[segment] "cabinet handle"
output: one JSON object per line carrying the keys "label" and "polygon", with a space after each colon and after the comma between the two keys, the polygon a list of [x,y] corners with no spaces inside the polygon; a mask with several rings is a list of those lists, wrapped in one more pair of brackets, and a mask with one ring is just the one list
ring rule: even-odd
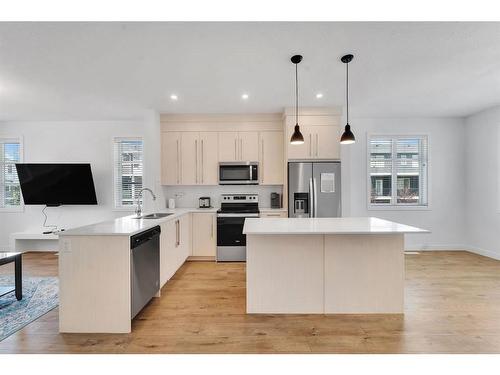
{"label": "cabinet handle", "polygon": [[317,157],[318,155],[318,135],[316,132],[316,153],[315,151]]}
{"label": "cabinet handle", "polygon": [[312,158],[312,137],[311,139],[312,135],[310,133],[309,136],[309,154]]}
{"label": "cabinet handle", "polygon": [[201,143],[201,182],[204,183],[204,142],[202,138]]}
{"label": "cabinet handle", "polygon": [[243,141],[244,140],[240,139],[240,160],[243,160]]}
{"label": "cabinet handle", "polygon": [[196,185],[198,182],[198,140],[195,140],[195,179]]}
{"label": "cabinet handle", "polygon": [[179,184],[180,174],[180,165],[179,148],[179,141],[178,139],[176,140],[177,154],[176,152],[177,160],[176,159],[177,169],[176,174],[177,176],[177,184]]}
{"label": "cabinet handle", "polygon": [[212,218],[211,225],[211,238],[214,238],[214,218]]}
{"label": "cabinet handle", "polygon": [[281,217],[281,214],[265,214],[266,217]]}
{"label": "cabinet handle", "polygon": [[234,144],[235,148],[234,149],[234,159],[237,160],[237,140],[235,137]]}
{"label": "cabinet handle", "polygon": [[180,244],[180,221],[178,220],[177,219],[175,223],[176,227],[176,241],[175,245],[177,248]]}
{"label": "cabinet handle", "polygon": [[264,183],[264,139],[262,139],[261,146],[261,162],[260,173],[261,179],[260,177],[261,183]]}

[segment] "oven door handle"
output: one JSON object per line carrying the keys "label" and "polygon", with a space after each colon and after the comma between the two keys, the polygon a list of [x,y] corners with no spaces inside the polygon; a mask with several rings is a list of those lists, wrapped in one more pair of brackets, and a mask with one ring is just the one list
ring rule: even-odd
{"label": "oven door handle", "polygon": [[231,218],[229,217],[234,217],[239,218],[237,217],[243,218],[247,218],[245,217],[252,218],[258,218],[259,216],[259,214],[237,213],[218,213],[217,216],[222,218],[226,217]]}

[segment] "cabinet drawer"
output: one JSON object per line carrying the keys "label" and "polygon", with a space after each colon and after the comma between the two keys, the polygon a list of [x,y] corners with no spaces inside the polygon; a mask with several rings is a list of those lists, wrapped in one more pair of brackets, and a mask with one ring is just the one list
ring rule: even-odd
{"label": "cabinet drawer", "polygon": [[260,217],[266,218],[275,218],[280,217],[284,218],[288,217],[288,215],[286,211],[260,211]]}

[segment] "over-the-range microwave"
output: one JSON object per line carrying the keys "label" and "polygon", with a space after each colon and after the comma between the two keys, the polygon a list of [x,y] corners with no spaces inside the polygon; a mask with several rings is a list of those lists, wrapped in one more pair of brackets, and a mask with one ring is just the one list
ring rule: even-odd
{"label": "over-the-range microwave", "polygon": [[258,172],[258,162],[219,162],[219,185],[256,185],[259,183]]}

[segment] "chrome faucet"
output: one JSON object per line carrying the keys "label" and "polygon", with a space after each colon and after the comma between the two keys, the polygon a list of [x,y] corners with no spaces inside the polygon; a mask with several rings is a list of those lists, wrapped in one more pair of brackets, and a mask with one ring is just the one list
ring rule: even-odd
{"label": "chrome faucet", "polygon": [[153,198],[153,200],[156,200],[156,197],[152,190],[148,188],[143,188],[138,192],[137,197],[137,206],[135,212],[137,217],[139,217],[142,215],[142,211],[141,200],[143,191],[145,191],[145,190],[150,192]]}

